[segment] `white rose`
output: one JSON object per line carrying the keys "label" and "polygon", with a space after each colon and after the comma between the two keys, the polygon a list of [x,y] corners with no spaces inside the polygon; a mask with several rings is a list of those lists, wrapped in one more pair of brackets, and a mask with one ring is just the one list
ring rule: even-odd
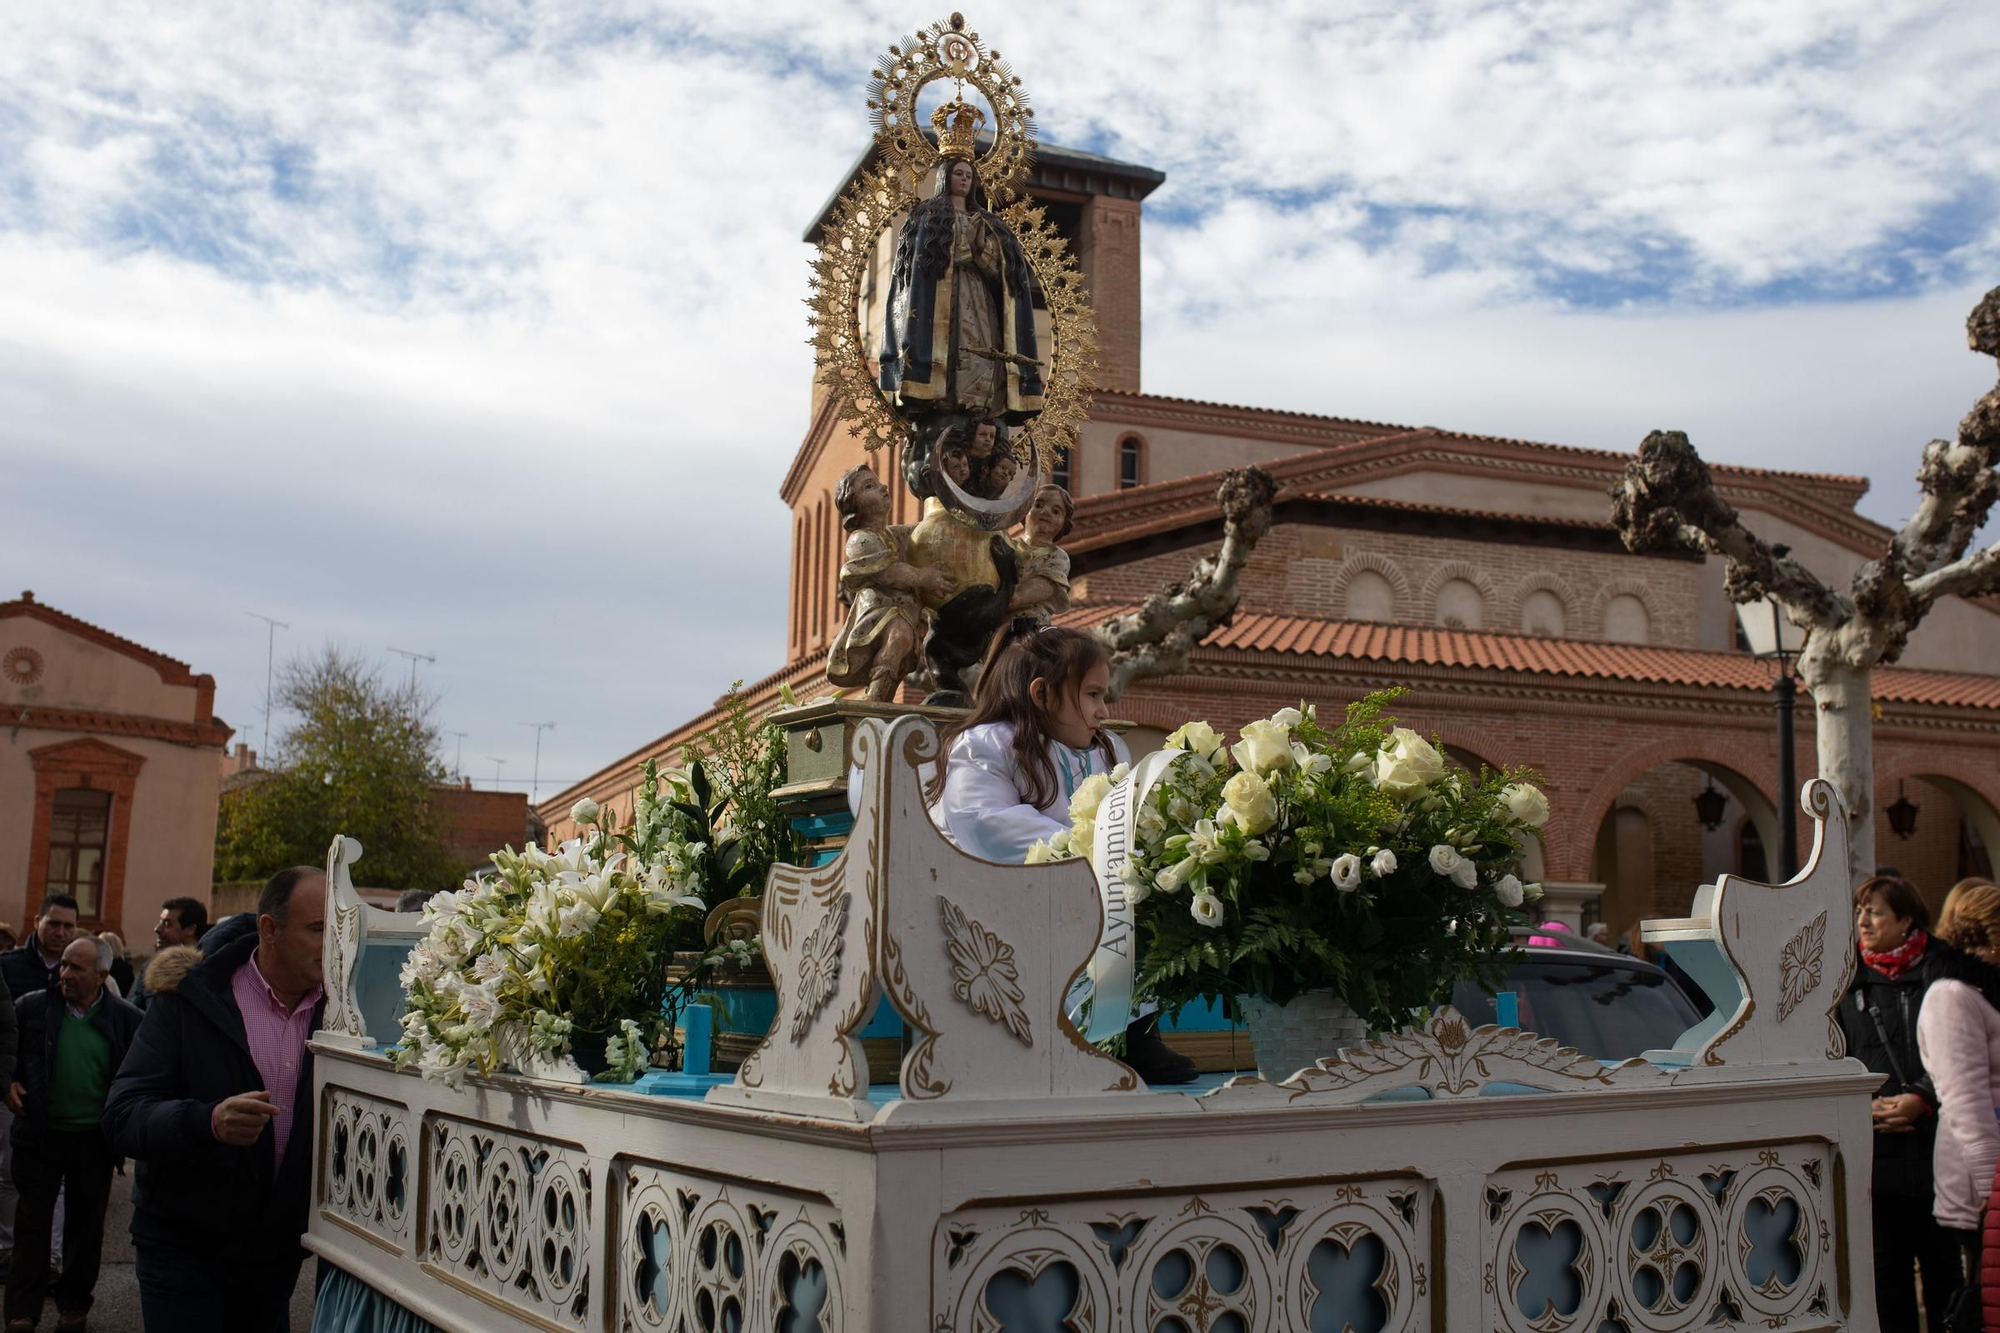
{"label": "white rose", "polygon": [[1340,855],[1333,860],[1330,870],[1330,876],[1336,888],[1342,891],[1352,891],[1360,885],[1362,871],[1361,862],[1357,856],[1349,853]]}
{"label": "white rose", "polygon": [[1190,721],[1166,737],[1164,743],[1165,748],[1177,748],[1186,750],[1204,759],[1211,759],[1222,744],[1220,737],[1210,724],[1204,721]]}
{"label": "white rose", "polygon": [[1525,885],[1523,890],[1525,900],[1530,903],[1540,901],[1544,895],[1544,889],[1542,884],[1538,882],[1532,882]]}
{"label": "white rose", "polygon": [[1447,765],[1435,748],[1410,728],[1396,727],[1376,755],[1376,787],[1400,799],[1415,796],[1444,775]]}
{"label": "white rose", "polygon": [[1087,778],[1080,784],[1071,798],[1068,809],[1073,822],[1093,820],[1104,797],[1111,790],[1112,780],[1104,774],[1096,774]]}
{"label": "white rose", "polygon": [[1303,719],[1303,715],[1298,708],[1287,707],[1273,714],[1270,720],[1288,728],[1297,727]]}
{"label": "white rose", "polygon": [[1429,850],[1429,862],[1434,872],[1440,876],[1450,876],[1463,859],[1456,849],[1447,844],[1436,844]]}
{"label": "white rose", "polygon": [[1398,867],[1397,859],[1393,851],[1385,848],[1374,854],[1369,864],[1370,871],[1378,878],[1384,878],[1395,873]]}
{"label": "white rose", "polygon": [[1499,901],[1508,908],[1515,908],[1521,906],[1524,900],[1525,892],[1522,882],[1512,874],[1507,874],[1494,884],[1494,892]]}
{"label": "white rose", "polygon": [[1178,891],[1188,883],[1198,868],[1198,863],[1191,857],[1164,868],[1155,877],[1154,883],[1159,890],[1170,893]]}
{"label": "white rose", "polygon": [[1266,720],[1248,723],[1241,732],[1242,740],[1230,750],[1240,768],[1250,773],[1267,774],[1292,764],[1290,728],[1274,721]]}
{"label": "white rose", "polygon": [[1218,897],[1212,893],[1204,891],[1193,896],[1190,906],[1191,914],[1196,922],[1211,929],[1218,927],[1222,923],[1224,912],[1223,907]]}
{"label": "white rose", "polygon": [[1255,835],[1272,827],[1277,821],[1279,812],[1276,799],[1267,783],[1256,772],[1244,771],[1232,776],[1224,786],[1222,796],[1226,808],[1246,834]]}
{"label": "white rose", "polygon": [[1054,858],[1047,842],[1038,839],[1034,841],[1027,850],[1024,859],[1024,865],[1036,865],[1051,862]]}
{"label": "white rose", "polygon": [[597,821],[601,813],[601,807],[593,800],[587,797],[580,800],[572,807],[571,814],[572,820],[579,825],[590,825]]}
{"label": "white rose", "polygon": [[1545,794],[1534,785],[1526,783],[1514,783],[1504,787],[1500,797],[1501,803],[1512,817],[1528,827],[1538,829],[1545,825],[1550,815],[1550,807]]}
{"label": "white rose", "polygon": [[1476,887],[1478,879],[1477,865],[1469,859],[1461,859],[1449,874],[1451,881],[1459,888],[1469,890]]}
{"label": "white rose", "polygon": [[1120,762],[1113,767],[1109,774],[1109,781],[1114,786],[1130,774],[1130,763]]}

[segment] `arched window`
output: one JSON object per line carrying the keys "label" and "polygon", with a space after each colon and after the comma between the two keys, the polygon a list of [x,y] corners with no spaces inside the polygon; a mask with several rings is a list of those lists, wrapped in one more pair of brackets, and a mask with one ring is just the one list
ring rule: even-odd
{"label": "arched window", "polygon": [[1481,628],[1483,616],[1483,598],[1477,586],[1465,579],[1454,578],[1443,584],[1437,592],[1437,618],[1440,624],[1450,628],[1477,630]]}
{"label": "arched window", "polygon": [[1604,615],[1604,637],[1614,642],[1641,644],[1649,642],[1650,634],[1649,617],[1644,603],[1635,595],[1627,593],[1614,596],[1606,605]]}
{"label": "arched window", "polygon": [[1566,630],[1566,611],[1561,598],[1550,589],[1536,589],[1523,601],[1521,629],[1523,633],[1536,636],[1562,637]]}
{"label": "arched window", "polygon": [[1383,574],[1371,569],[1364,569],[1356,572],[1346,585],[1343,615],[1350,620],[1389,621],[1394,619],[1395,588]]}
{"label": "arched window", "polygon": [[1118,489],[1130,489],[1141,485],[1143,480],[1143,442],[1138,436],[1128,436],[1120,440],[1118,451]]}
{"label": "arched window", "polygon": [[1748,879],[1762,883],[1770,882],[1767,858],[1760,834],[1754,822],[1745,817],[1738,832],[1737,873]]}

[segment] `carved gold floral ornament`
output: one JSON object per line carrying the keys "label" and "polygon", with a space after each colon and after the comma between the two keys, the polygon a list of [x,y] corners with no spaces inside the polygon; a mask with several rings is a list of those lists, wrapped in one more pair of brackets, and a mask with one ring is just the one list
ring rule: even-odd
{"label": "carved gold floral ornament", "polygon": [[1824,909],[1784,945],[1780,958],[1780,975],[1781,989],[1778,1017],[1781,1022],[1822,982],[1824,940],[1828,913]]}
{"label": "carved gold floral ornament", "polygon": [[830,910],[807,936],[801,948],[797,964],[799,978],[796,1004],[791,1027],[791,1038],[795,1043],[803,1040],[813,1021],[837,990],[850,898],[851,894],[842,892]]}
{"label": "carved gold floral ornament", "polygon": [[975,1013],[999,1023],[1026,1046],[1033,1046],[1030,1022],[1023,1006],[1025,996],[1020,984],[1012,947],[977,921],[970,919],[946,897],[938,897],[956,997]]}

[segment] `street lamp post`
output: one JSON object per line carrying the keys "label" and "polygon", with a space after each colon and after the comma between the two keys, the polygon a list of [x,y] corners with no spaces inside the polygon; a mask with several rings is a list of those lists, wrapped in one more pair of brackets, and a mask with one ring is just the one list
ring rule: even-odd
{"label": "street lamp post", "polygon": [[[1798,873],[1796,828],[1798,791],[1795,770],[1795,721],[1796,681],[1790,668],[1790,660],[1798,655],[1799,649],[1786,647],[1783,612],[1777,598],[1769,598],[1772,617],[1772,638],[1770,652],[1758,655],[1776,660],[1778,672],[1774,685],[1774,706],[1776,711],[1778,758],[1778,785],[1777,800],[1778,834],[1777,865],[1780,871],[1779,882],[1788,882]],[[1787,546],[1773,545],[1773,555],[1781,559],[1790,552]]]}

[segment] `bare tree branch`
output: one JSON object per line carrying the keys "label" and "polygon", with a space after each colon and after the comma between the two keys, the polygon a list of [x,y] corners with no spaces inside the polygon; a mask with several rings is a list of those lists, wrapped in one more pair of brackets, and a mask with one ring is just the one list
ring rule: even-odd
{"label": "bare tree branch", "polygon": [[1945,596],[1972,597],[2000,592],[2000,543],[1909,582],[1908,589],[1913,599],[1926,606]]}
{"label": "bare tree branch", "polygon": [[1647,436],[1624,478],[1611,489],[1614,523],[1629,550],[1644,552],[1687,548],[1723,555],[1728,561],[1725,588],[1732,600],[1743,603],[1771,595],[1785,605],[1796,623],[1809,626],[1835,625],[1852,609],[1803,564],[1779,553],[1743,525],[1738,512],[1716,491],[1711,473],[1682,431],[1654,431]]}
{"label": "bare tree branch", "polygon": [[1271,525],[1276,483],[1264,469],[1254,467],[1227,471],[1217,489],[1217,501],[1226,522],[1221,548],[1198,563],[1188,579],[1149,595],[1137,610],[1099,624],[1092,632],[1111,650],[1112,670],[1109,697],[1116,700],[1135,681],[1186,671],[1194,647],[1212,630],[1229,623],[1240,601],[1239,578],[1256,545]]}

